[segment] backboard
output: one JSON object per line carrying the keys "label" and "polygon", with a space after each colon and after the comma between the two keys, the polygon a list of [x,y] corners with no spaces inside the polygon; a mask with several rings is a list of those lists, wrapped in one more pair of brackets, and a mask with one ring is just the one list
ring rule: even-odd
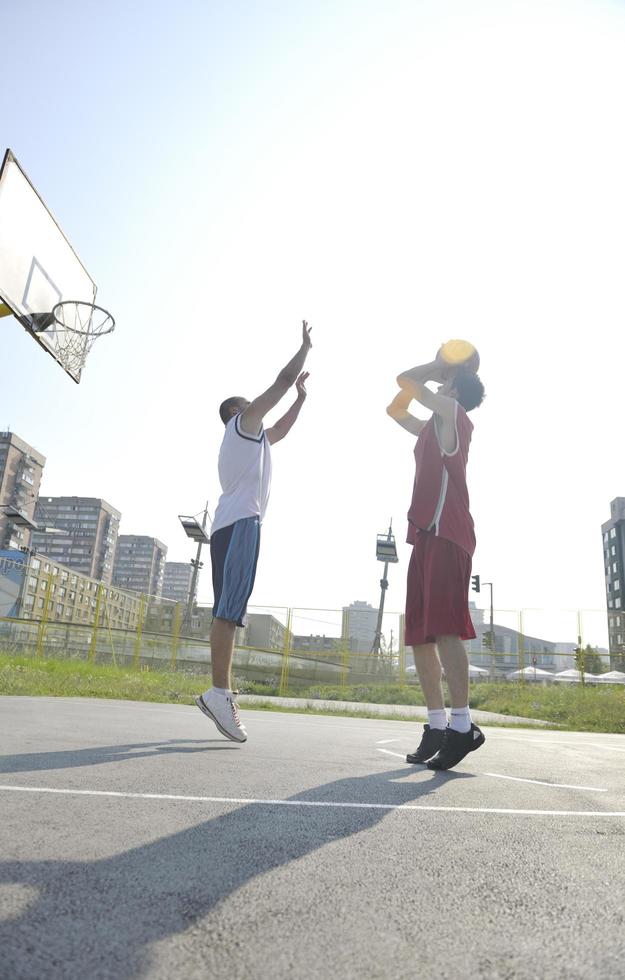
{"label": "backboard", "polygon": [[76,383],[80,381],[82,363],[74,359],[71,364],[63,363],[62,352],[64,337],[51,315],[52,310],[58,303],[69,300],[94,304],[97,288],[52,214],[41,198],[11,151],[7,148],[0,172],[0,317],[12,313],[33,337],[67,372]]}

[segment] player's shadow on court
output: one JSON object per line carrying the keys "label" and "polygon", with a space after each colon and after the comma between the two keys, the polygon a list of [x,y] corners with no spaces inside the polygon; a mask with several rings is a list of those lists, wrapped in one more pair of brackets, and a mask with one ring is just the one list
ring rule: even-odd
{"label": "player's shadow on court", "polygon": [[184,754],[224,750],[236,751],[239,747],[236,743],[226,742],[220,736],[212,740],[172,739],[153,742],[106,746],[97,746],[74,750],[53,750],[49,752],[24,753],[0,756],[0,773],[10,773],[67,769],[128,761],[169,753]]}
{"label": "player's shadow on court", "polygon": [[[148,945],[186,931],[227,897],[256,878],[295,861],[338,839],[369,831],[392,810],[370,807],[271,805],[251,803],[171,835],[111,857],[90,861],[0,861],[0,893],[3,882],[32,887],[35,896],[22,914],[0,924],[0,946],[4,967],[12,980],[30,980],[37,975],[49,980],[114,977],[119,980],[141,977],[151,963]],[[336,780],[289,797],[290,801],[400,805],[415,804],[450,781],[472,778],[465,773],[432,773],[405,766],[397,770]],[[158,805],[175,808],[174,801]],[[136,802],[132,813],[137,820]]]}

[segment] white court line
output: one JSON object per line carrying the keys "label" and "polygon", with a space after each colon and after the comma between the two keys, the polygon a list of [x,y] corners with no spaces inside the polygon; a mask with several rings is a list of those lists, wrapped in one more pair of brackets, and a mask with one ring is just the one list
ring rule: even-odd
{"label": "white court line", "polygon": [[386,744],[399,741],[401,740],[397,738],[391,738],[389,739],[377,740],[376,745]]}
{"label": "white court line", "polygon": [[576,740],[546,739],[538,739],[534,737],[530,737],[522,738],[518,736],[510,735],[496,736],[500,741],[513,741],[525,743],[530,743],[546,747],[550,745],[564,745],[573,746],[578,750],[586,748],[595,748],[606,751],[625,752],[625,748],[605,745],[593,742],[589,742],[583,739]]}
{"label": "white court line", "polygon": [[406,756],[406,753],[398,753],[388,749],[378,748],[378,751],[389,755],[397,757],[405,760]]}
{"label": "white court line", "polygon": [[625,811],[599,811],[583,810],[577,811],[454,806],[445,806],[405,804],[363,803],[352,802],[262,799],[252,798],[233,798],[111,791],[87,790],[8,785],[0,785],[0,791],[78,796],[192,802],[226,804],[250,804],[270,806],[332,808],[347,809],[362,809],[392,811],[417,811],[528,815],[592,817],[625,817]]}
{"label": "white court line", "polygon": [[482,775],[520,782],[534,784],[556,788],[563,788],[581,790],[600,792],[607,792],[607,789],[594,787],[565,784],[559,784],[527,778],[517,777],[489,772],[486,772]]}

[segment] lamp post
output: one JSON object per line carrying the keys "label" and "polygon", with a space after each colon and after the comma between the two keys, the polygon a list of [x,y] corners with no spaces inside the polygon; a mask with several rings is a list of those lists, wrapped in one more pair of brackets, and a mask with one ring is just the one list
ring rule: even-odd
{"label": "lamp post", "polygon": [[395,541],[392,531],[392,518],[387,533],[377,534],[376,559],[384,562],[383,576],[380,581],[381,593],[376,628],[372,647],[372,651],[377,666],[379,656],[381,652],[381,643],[385,596],[388,585],[387,575],[389,563],[397,563],[398,559]]}
{"label": "lamp post", "polygon": [[206,532],[206,527],[208,512],[208,501],[204,510],[202,524],[200,525],[195,516],[178,515],[187,536],[198,543],[195,559],[191,559],[191,564],[193,568],[185,613],[181,627],[190,629],[192,620],[193,610],[196,599],[199,571],[203,566],[201,559],[202,545],[210,543],[210,537]]}

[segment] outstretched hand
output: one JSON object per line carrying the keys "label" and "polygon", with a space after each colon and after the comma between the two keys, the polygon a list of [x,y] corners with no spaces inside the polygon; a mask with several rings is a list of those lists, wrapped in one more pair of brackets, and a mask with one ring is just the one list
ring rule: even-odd
{"label": "outstretched hand", "polygon": [[309,376],[309,372],[302,372],[299,376],[296,381],[296,387],[298,398],[302,401],[306,399],[307,395],[305,384]]}
{"label": "outstretched hand", "polygon": [[308,327],[307,321],[303,320],[302,323],[302,331],[303,335],[302,342],[302,346],[308,351],[312,346],[310,335],[311,333],[312,327]]}

